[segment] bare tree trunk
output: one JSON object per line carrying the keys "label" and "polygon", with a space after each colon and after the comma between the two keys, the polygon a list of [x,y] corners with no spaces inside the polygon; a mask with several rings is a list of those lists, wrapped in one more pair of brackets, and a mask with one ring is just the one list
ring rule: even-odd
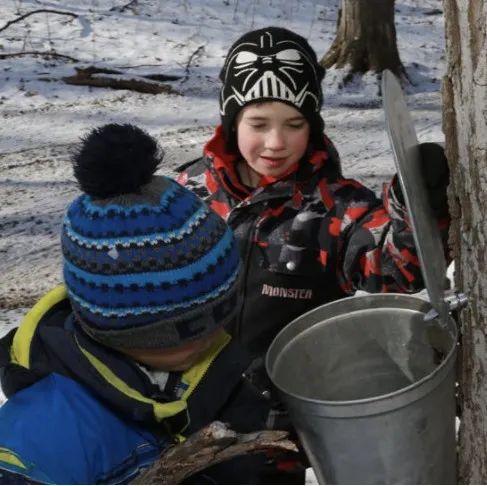
{"label": "bare tree trunk", "polygon": [[487,0],[444,0],[448,65],[448,70],[443,83],[443,94],[444,106],[443,119],[447,154],[451,171],[450,204],[452,213],[451,244],[454,252],[457,287],[470,296],[469,307],[461,312],[460,318],[463,332],[461,362],[461,394],[463,414],[461,418],[459,460],[460,482],[470,484],[487,484],[487,250],[487,224],[485,220],[487,209],[487,35]]}
{"label": "bare tree trunk", "polygon": [[342,4],[338,19],[336,37],[328,52],[322,57],[321,64],[327,68],[332,66],[341,67],[350,66],[350,74],[372,71],[378,73],[387,68],[399,77],[406,74],[398,53],[394,20],[394,0],[342,0]]}

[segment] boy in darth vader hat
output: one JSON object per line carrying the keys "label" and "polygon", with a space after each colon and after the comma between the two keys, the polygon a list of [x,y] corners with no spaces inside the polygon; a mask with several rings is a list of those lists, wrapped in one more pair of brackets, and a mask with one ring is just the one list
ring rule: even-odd
{"label": "boy in darth vader hat", "polygon": [[[245,33],[230,47],[221,72],[220,110],[221,122],[210,141],[205,145],[203,157],[182,167],[179,181],[202,197],[234,229],[244,261],[243,284],[244,305],[233,325],[233,332],[254,356],[262,358],[275,335],[290,321],[314,307],[352,294],[359,289],[371,292],[415,292],[424,286],[406,210],[396,178],[386,185],[381,199],[357,181],[343,177],[337,151],[325,132],[321,112],[323,101],[322,83],[324,71],[307,39],[289,30],[272,26]],[[448,227],[448,209],[446,195],[449,173],[443,149],[434,143],[420,146],[425,168],[424,175],[433,207],[439,219]]]}

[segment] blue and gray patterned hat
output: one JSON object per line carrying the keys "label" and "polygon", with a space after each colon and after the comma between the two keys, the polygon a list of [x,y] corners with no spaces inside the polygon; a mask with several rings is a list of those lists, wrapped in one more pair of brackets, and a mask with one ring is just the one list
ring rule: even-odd
{"label": "blue and gray patterned hat", "polygon": [[90,337],[108,346],[119,348],[157,348],[172,347],[200,338],[234,319],[238,308],[237,295],[240,261],[238,248],[231,231],[224,221],[193,193],[169,178],[152,175],[162,157],[158,144],[147,134],[133,125],[111,125],[93,130],[84,140],[80,150],[74,157],[75,174],[84,193],[67,208],[62,231],[62,248],[64,259],[64,279],[76,318]]}

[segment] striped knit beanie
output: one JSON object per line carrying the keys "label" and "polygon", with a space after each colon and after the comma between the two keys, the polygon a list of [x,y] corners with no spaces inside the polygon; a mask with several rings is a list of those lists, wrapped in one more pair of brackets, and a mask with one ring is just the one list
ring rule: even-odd
{"label": "striped knit beanie", "polygon": [[163,157],[158,145],[146,132],[134,126],[110,124],[94,130],[85,138],[73,161],[75,175],[84,194],[73,201],[66,211],[62,229],[63,274],[75,317],[86,333],[102,344],[117,348],[160,348],[176,346],[200,338],[233,320],[237,311],[237,289],[240,263],[238,247],[228,226],[195,195],[169,178],[153,175]]}

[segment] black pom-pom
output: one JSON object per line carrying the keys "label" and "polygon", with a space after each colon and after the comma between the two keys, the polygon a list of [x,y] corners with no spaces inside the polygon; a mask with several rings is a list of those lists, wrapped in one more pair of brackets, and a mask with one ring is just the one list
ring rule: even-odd
{"label": "black pom-pom", "polygon": [[74,174],[82,191],[97,199],[102,199],[130,193],[138,193],[141,186],[149,182],[163,157],[163,153],[158,144],[150,135],[143,130],[133,125],[108,124],[101,127],[93,129],[82,141],[81,147],[73,158]]}

